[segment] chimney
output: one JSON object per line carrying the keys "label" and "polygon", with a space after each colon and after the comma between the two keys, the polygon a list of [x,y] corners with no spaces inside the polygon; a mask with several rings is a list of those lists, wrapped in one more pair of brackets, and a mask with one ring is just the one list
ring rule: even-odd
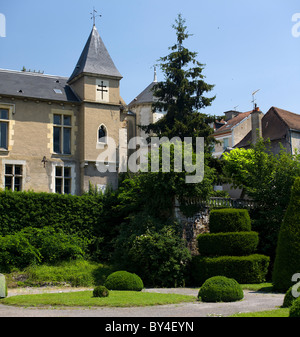
{"label": "chimney", "polygon": [[263,114],[260,110],[255,103],[255,107],[251,114],[251,121],[252,139],[252,143],[255,144],[256,144],[259,139],[262,138],[262,120]]}

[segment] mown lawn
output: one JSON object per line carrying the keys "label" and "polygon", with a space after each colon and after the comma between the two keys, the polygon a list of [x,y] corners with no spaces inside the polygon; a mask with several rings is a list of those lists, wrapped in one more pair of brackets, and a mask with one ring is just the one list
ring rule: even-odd
{"label": "mown lawn", "polygon": [[79,291],[81,292],[63,293],[40,294],[32,295],[19,295],[10,297],[0,300],[0,304],[30,307],[66,306],[69,307],[133,307],[158,305],[175,304],[185,302],[192,302],[197,300],[196,297],[192,296],[173,294],[147,293],[145,292],[119,291],[110,291],[109,297],[105,298],[95,298],[92,291]]}

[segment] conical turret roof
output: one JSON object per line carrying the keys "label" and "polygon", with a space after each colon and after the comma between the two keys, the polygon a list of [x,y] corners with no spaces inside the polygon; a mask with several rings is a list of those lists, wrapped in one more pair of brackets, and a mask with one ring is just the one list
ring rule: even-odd
{"label": "conical turret roof", "polygon": [[94,26],[87,42],[75,68],[68,82],[70,82],[78,76],[83,73],[87,74],[106,75],[104,76],[115,77],[121,79],[122,76],[116,67],[107,50],[97,30],[96,26]]}

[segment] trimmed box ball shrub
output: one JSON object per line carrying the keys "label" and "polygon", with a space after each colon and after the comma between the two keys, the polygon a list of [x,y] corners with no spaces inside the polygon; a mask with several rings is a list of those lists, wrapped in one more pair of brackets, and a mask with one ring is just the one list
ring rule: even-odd
{"label": "trimmed box ball shrub", "polygon": [[300,271],[300,215],[300,178],[297,178],[292,188],[290,201],[279,233],[278,243],[276,253],[273,272],[273,284],[274,290],[281,292],[285,292],[293,285],[292,280],[292,276]]}
{"label": "trimmed box ball shrub", "polygon": [[229,233],[207,234],[202,234],[197,237],[198,243],[198,250],[200,255],[211,256],[225,256],[223,255],[232,256],[240,256],[249,255],[253,253],[257,248],[259,241],[259,236],[257,232],[236,232],[234,233]]}
{"label": "trimmed box ball shrub", "polygon": [[98,286],[94,288],[93,293],[93,297],[99,297],[101,298],[110,296],[109,295],[109,290],[104,286]]}
{"label": "trimmed box ball shrub", "polygon": [[199,290],[198,297],[201,301],[206,302],[231,302],[238,301],[244,298],[244,294],[242,288],[236,280],[221,276],[215,276],[205,281],[205,282]]}
{"label": "trimmed box ball shrub", "polygon": [[210,226],[210,233],[233,232],[244,232],[251,231],[251,220],[248,211],[243,209],[220,209],[216,210],[212,210],[210,213],[209,228]]}
{"label": "trimmed box ball shrub", "polygon": [[207,279],[217,275],[235,279],[240,284],[252,284],[265,282],[269,264],[270,258],[266,256],[255,254],[256,255],[242,256],[243,257],[235,256],[209,257],[194,256],[192,260],[191,267],[191,281],[193,286],[201,286]]}
{"label": "trimmed box ball shrub", "polygon": [[118,271],[109,275],[106,280],[104,285],[107,289],[114,290],[138,291],[141,291],[144,287],[143,282],[139,276],[135,274],[127,272],[128,271]]}
{"label": "trimmed box ball shrub", "polygon": [[293,303],[290,309],[289,316],[290,317],[300,317],[300,297],[298,298],[294,301],[293,302]]}

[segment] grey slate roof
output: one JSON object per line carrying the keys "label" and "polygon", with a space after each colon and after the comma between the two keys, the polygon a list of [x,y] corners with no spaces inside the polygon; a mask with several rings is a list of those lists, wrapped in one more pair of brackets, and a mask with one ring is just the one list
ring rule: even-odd
{"label": "grey slate roof", "polygon": [[108,52],[95,26],[94,26],[86,44],[82,53],[78,61],[77,65],[68,82],[71,82],[74,78],[83,73],[89,73],[99,75],[103,75],[115,77],[122,78],[122,76],[117,69]]}
{"label": "grey slate roof", "polygon": [[155,100],[155,96],[154,98],[152,88],[158,83],[156,82],[152,82],[149,86],[136,97],[128,106],[130,107],[137,104],[149,103],[153,103]]}
{"label": "grey slate roof", "polygon": [[[0,95],[5,95],[30,98],[50,100],[66,102],[79,102],[79,100],[67,83],[67,78],[63,77],[39,74],[40,73],[20,72],[0,69]],[[62,93],[56,93],[53,89],[58,89]]]}

